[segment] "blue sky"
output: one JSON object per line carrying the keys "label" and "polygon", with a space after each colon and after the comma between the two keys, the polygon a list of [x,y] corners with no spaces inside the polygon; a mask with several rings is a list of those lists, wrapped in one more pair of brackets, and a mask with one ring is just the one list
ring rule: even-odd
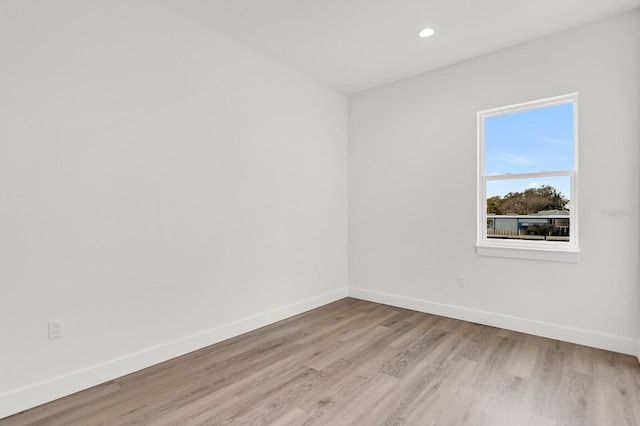
{"label": "blue sky", "polygon": [[[573,169],[573,103],[567,103],[485,118],[485,175],[493,175],[569,170]],[[541,179],[519,179],[490,182],[487,186],[487,196],[504,195],[508,192],[520,191],[545,184],[553,186],[569,199],[570,180],[567,176]]]}

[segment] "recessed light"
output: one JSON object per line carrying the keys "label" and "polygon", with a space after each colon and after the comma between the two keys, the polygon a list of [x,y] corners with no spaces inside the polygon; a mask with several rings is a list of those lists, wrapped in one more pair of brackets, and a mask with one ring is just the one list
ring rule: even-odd
{"label": "recessed light", "polygon": [[418,35],[422,38],[427,38],[431,36],[435,33],[435,30],[432,28],[425,28],[421,30]]}

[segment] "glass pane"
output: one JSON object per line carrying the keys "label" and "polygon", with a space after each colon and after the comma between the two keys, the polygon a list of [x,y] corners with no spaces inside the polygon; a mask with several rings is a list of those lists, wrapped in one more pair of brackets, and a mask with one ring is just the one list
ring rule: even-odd
{"label": "glass pane", "polygon": [[567,103],[484,118],[485,130],[485,175],[496,175],[526,173],[545,171],[573,170],[573,103]]}
{"label": "glass pane", "polygon": [[491,181],[487,181],[487,238],[526,240],[570,241],[569,229],[570,221],[570,176],[528,179],[515,179]]}

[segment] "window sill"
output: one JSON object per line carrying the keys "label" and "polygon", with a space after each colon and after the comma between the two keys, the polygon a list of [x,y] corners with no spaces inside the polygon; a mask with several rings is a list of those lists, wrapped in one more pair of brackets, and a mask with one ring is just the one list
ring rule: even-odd
{"label": "window sill", "polygon": [[523,259],[545,261],[563,262],[570,263],[579,263],[580,251],[577,249],[557,249],[535,248],[513,247],[478,245],[476,247],[477,255],[484,256]]}

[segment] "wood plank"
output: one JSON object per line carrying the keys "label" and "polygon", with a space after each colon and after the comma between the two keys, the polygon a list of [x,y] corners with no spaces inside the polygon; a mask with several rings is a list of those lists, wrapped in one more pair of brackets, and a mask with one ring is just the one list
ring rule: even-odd
{"label": "wood plank", "polygon": [[151,424],[156,425],[265,424],[284,425],[409,425],[456,424],[526,426],[565,425],[640,425],[640,367],[634,357],[414,311],[347,298],[44,405],[1,420],[0,426],[32,425],[63,426]]}

